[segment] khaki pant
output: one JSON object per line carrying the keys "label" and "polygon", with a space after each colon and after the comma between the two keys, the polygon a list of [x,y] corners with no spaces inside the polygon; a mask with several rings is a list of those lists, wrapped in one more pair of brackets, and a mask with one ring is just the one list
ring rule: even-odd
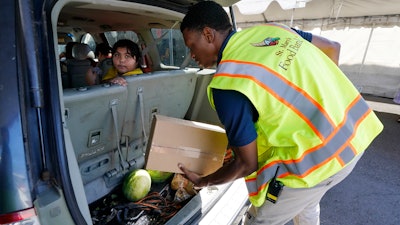
{"label": "khaki pant", "polygon": [[319,203],[321,199],[328,190],[339,183],[349,175],[355,166],[362,154],[360,154],[347,166],[336,174],[312,188],[292,188],[284,187],[280,195],[276,204],[267,201],[260,207],[250,206],[247,212],[243,217],[243,225],[283,225],[293,219],[294,225],[319,225],[320,223],[319,219],[320,211]]}

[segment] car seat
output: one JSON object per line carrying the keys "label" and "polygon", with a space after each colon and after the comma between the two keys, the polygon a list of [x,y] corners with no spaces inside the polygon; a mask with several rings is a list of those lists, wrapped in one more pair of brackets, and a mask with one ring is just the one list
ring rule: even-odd
{"label": "car seat", "polygon": [[107,58],[103,60],[104,61],[99,62],[98,67],[101,69],[102,73],[100,79],[101,82],[103,76],[107,73],[109,69],[113,67],[113,63],[112,58]]}
{"label": "car seat", "polygon": [[69,83],[69,87],[74,88],[80,87],[87,86],[85,79],[87,71],[92,67],[92,63],[94,58],[94,54],[93,52],[87,44],[82,43],[78,43],[72,46],[72,55],[73,59],[69,59],[67,62],[67,70]]}

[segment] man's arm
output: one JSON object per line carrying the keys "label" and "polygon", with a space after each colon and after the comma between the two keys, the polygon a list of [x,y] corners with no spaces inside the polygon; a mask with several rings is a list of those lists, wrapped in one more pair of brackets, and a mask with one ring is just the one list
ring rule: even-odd
{"label": "man's arm", "polygon": [[315,35],[311,33],[300,30],[293,28],[291,29],[295,31],[306,40],[310,42],[315,46],[317,47],[322,51],[337,65],[338,65],[341,46],[339,42],[334,41],[321,36]]}
{"label": "man's arm", "polygon": [[217,113],[220,120],[224,125],[229,142],[230,147],[234,153],[233,160],[223,166],[214,173],[204,177],[202,177],[185,169],[184,165],[179,165],[179,168],[185,173],[186,177],[194,183],[196,187],[201,187],[225,183],[249,175],[258,169],[258,158],[256,138],[257,138],[257,133],[253,122],[258,120],[258,114],[250,101],[246,96],[239,92],[231,90],[226,90],[212,89],[213,97]]}
{"label": "man's arm", "polygon": [[340,49],[341,47],[340,43],[332,40],[330,40],[321,36],[315,35],[314,36],[313,34],[311,43],[317,47],[322,51],[323,51],[337,66],[339,61]]}

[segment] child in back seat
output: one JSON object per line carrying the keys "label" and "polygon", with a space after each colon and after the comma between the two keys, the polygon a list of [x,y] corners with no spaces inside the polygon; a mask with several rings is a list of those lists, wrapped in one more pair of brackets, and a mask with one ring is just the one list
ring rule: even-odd
{"label": "child in back seat", "polygon": [[142,72],[140,61],[141,63],[141,55],[140,50],[137,44],[130,40],[124,39],[117,41],[114,45],[112,49],[112,55],[113,67],[109,69],[102,79],[102,83],[107,82],[124,86],[128,85],[126,81],[123,76],[130,76],[144,73]]}

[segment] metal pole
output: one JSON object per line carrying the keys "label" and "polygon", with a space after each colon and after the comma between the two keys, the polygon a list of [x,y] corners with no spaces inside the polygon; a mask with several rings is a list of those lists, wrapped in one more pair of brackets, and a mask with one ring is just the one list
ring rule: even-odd
{"label": "metal pole", "polygon": [[375,26],[375,24],[373,24],[371,28],[368,40],[367,45],[364,52],[363,57],[358,73],[358,75],[360,75],[363,67],[365,63],[366,58],[369,48],[373,33]]}
{"label": "metal pole", "polygon": [[232,22],[234,32],[235,31],[237,31],[237,27],[235,17],[233,10],[232,4],[230,7],[229,5],[229,9]]}

